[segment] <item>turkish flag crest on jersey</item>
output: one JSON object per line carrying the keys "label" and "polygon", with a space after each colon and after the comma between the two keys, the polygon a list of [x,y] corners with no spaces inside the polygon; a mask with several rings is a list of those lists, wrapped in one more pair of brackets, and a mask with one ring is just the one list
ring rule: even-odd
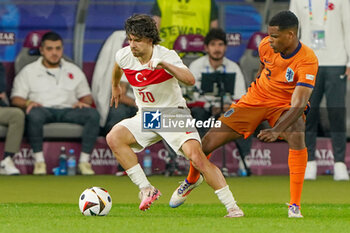
{"label": "turkish flag crest on jersey", "polygon": [[160,69],[152,70],[147,69],[136,71],[138,70],[123,69],[123,71],[126,76],[126,77],[131,85],[137,87],[148,86],[146,85],[161,83],[168,80],[173,77],[171,74],[167,73],[164,69]]}

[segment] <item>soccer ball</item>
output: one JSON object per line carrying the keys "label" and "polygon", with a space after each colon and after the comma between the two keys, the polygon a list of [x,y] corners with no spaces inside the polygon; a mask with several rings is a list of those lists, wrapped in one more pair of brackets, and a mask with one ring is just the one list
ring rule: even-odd
{"label": "soccer ball", "polygon": [[108,192],[104,189],[99,187],[93,187],[85,190],[84,191],[80,196],[79,201],[79,207],[82,214],[86,216],[104,216],[108,214],[112,206],[112,201],[111,197]]}

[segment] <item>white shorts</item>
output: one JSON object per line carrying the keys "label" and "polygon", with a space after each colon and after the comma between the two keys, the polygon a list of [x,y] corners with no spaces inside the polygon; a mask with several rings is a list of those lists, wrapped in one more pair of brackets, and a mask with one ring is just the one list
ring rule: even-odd
{"label": "white shorts", "polygon": [[138,144],[130,145],[131,149],[135,152],[141,152],[144,148],[154,144],[162,139],[166,141],[173,150],[178,154],[187,157],[183,152],[181,148],[184,143],[191,139],[197,140],[200,144],[201,142],[200,136],[195,128],[195,130],[191,129],[189,132],[184,130],[180,132],[165,132],[153,130],[151,131],[147,131],[143,130],[142,114],[140,110],[135,116],[131,118],[125,119],[118,123],[117,125],[121,125],[127,128],[132,134],[136,140]]}

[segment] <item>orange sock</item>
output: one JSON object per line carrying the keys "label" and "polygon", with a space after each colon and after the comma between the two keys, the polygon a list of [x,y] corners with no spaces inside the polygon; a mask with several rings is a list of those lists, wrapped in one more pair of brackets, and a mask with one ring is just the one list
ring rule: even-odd
{"label": "orange sock", "polygon": [[307,159],[308,155],[307,152],[307,148],[305,148],[301,150],[297,150],[289,149],[289,156],[288,161],[290,177],[290,197],[291,195],[290,204],[295,204],[299,206],[300,206],[301,195],[303,186],[305,171],[307,163]]}
{"label": "orange sock", "polygon": [[[199,178],[200,174],[200,173],[194,166],[193,168],[192,162],[190,162],[190,166],[189,173],[186,179],[187,179],[187,182],[192,183],[190,184],[196,183]],[[212,154],[211,152],[208,156],[207,154],[207,159],[211,159],[210,158]]]}

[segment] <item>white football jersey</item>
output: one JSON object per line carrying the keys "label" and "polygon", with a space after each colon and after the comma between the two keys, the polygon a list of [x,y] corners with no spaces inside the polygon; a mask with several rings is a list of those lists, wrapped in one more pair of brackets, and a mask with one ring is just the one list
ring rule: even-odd
{"label": "white football jersey", "polygon": [[[133,89],[136,103],[139,108],[144,107],[177,107],[179,106],[186,107],[186,102],[182,95],[181,89],[176,78],[174,76],[164,69],[158,69],[152,70],[145,64],[143,66],[135,56],[134,58],[129,45],[119,50],[116,54],[116,63],[120,66]],[[160,45],[154,45],[153,52],[151,60],[158,58],[159,59],[181,68],[187,68],[174,50],[170,50]]]}

